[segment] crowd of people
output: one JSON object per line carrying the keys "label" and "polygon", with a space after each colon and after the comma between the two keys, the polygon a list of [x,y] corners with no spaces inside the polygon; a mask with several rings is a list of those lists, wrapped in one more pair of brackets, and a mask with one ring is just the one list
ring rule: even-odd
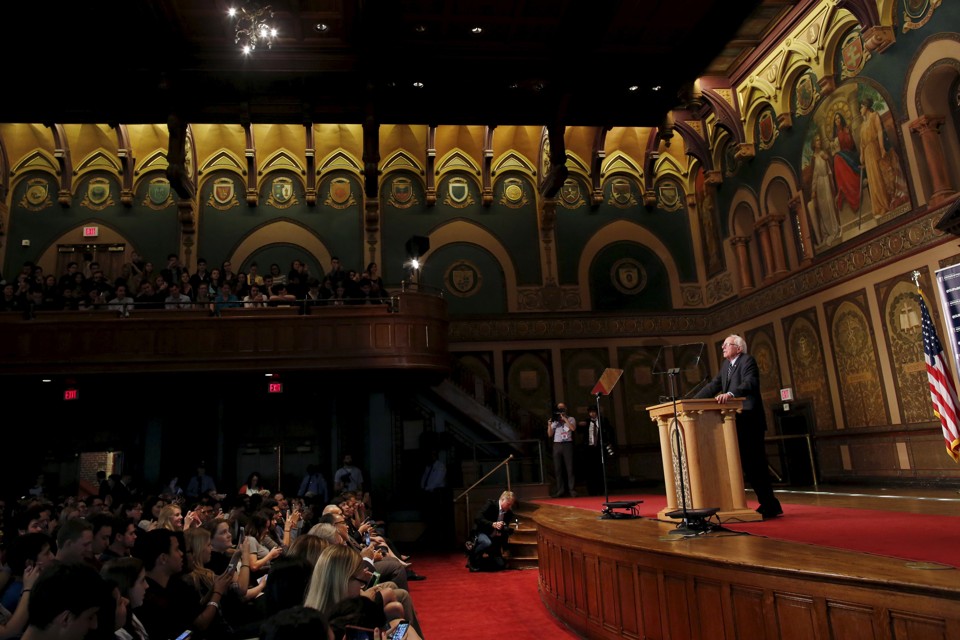
{"label": "crowd of people", "polygon": [[0,298],[0,311],[17,311],[27,315],[44,310],[113,310],[125,315],[136,309],[175,309],[206,308],[215,313],[224,308],[252,308],[272,306],[299,306],[305,311],[312,307],[387,303],[390,297],[375,262],[369,263],[363,271],[343,268],[338,257],[331,257],[330,271],[318,277],[311,275],[308,264],[295,258],[285,274],[275,262],[262,274],[257,262],[251,262],[247,271],[234,272],[230,261],[224,261],[220,267],[209,268],[206,259],[199,257],[195,272],[190,273],[174,252],[168,255],[166,265],[160,270],[133,251],[130,261],[122,265],[118,274],[108,274],[91,256],[82,263],[70,262],[62,274],[46,274],[41,266],[26,261],[15,278],[0,280],[3,289]]}
{"label": "crowd of people", "polygon": [[68,625],[73,631],[65,637],[128,640],[169,640],[188,637],[230,640],[259,637],[272,640],[310,629],[312,638],[343,639],[348,626],[369,629],[372,638],[401,638],[393,631],[405,627],[404,640],[417,640],[423,637],[408,582],[424,578],[412,570],[410,557],[400,553],[380,520],[373,519],[368,495],[362,492],[362,475],[347,456],[330,491],[313,466],[304,477],[296,497],[263,487],[261,474],[252,472],[241,488],[229,494],[217,493],[216,483],[201,465],[183,489],[177,478],[152,495],[141,495],[124,476],[98,474],[99,492],[87,496],[48,497],[42,479],[20,500],[2,505],[3,539],[0,573],[0,638],[42,638]]}

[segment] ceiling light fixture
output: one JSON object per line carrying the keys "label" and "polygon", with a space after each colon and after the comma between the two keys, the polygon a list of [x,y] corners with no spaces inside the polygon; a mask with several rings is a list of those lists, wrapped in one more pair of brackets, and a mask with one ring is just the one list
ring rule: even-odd
{"label": "ceiling light fixture", "polygon": [[324,33],[328,31],[329,27],[326,23],[319,22],[314,25],[314,30],[318,33]]}
{"label": "ceiling light fixture", "polygon": [[246,56],[250,54],[259,46],[265,46],[270,49],[278,33],[276,28],[271,22],[274,13],[270,5],[261,6],[258,2],[247,1],[238,9],[230,7],[228,15],[236,20],[235,27],[235,43],[239,45]]}
{"label": "ceiling light fixture", "polygon": [[478,26],[471,28],[471,32],[474,34],[480,34],[483,32],[483,28],[479,26]]}
{"label": "ceiling light fixture", "polygon": [[412,83],[414,88],[422,88],[424,87],[424,83],[417,81],[416,81]]}
{"label": "ceiling light fixture", "polygon": [[628,87],[628,90],[632,92],[636,91],[640,88],[639,87],[638,85],[632,85]]}

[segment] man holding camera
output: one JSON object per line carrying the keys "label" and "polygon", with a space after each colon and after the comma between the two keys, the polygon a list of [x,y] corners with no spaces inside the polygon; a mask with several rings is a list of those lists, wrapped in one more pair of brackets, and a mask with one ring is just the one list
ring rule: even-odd
{"label": "man holding camera", "polygon": [[554,470],[557,480],[557,490],[553,497],[562,497],[566,495],[576,498],[574,471],[574,433],[577,427],[576,419],[567,415],[566,403],[561,402],[556,405],[556,409],[548,423],[548,437],[553,441],[553,452]]}

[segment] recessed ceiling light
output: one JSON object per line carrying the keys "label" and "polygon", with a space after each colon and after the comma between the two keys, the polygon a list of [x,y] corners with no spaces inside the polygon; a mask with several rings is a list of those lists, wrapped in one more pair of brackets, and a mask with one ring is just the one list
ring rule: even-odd
{"label": "recessed ceiling light", "polygon": [[639,88],[639,86],[637,85],[632,85],[628,87],[628,90],[632,92],[633,91],[637,91]]}
{"label": "recessed ceiling light", "polygon": [[660,85],[656,85],[652,87],[651,86],[651,90],[656,91],[658,91],[662,89],[662,86]]}
{"label": "recessed ceiling light", "polygon": [[412,83],[415,88],[422,88],[424,87],[424,83],[417,81],[416,81]]}
{"label": "recessed ceiling light", "polygon": [[426,25],[420,24],[419,24],[415,26],[414,30],[418,33],[423,33],[427,31],[427,29]]}
{"label": "recessed ceiling light", "polygon": [[472,34],[480,34],[483,32],[483,28],[479,26],[476,26],[471,29]]}
{"label": "recessed ceiling light", "polygon": [[325,23],[319,22],[314,25],[314,30],[318,33],[324,33],[328,31],[330,26]]}

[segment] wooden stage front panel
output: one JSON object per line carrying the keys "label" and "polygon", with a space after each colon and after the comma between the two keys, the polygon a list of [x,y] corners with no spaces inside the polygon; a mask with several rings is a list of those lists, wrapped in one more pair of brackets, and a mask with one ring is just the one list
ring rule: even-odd
{"label": "wooden stage front panel", "polygon": [[[903,560],[721,531],[689,539],[668,535],[675,525],[645,519],[601,520],[597,511],[542,504],[533,517],[537,523],[541,599],[550,612],[587,639],[642,638],[671,640],[794,639],[883,639],[887,640],[960,639],[960,571],[953,568],[914,568]],[[869,531],[850,531],[849,535],[869,535]]]}

